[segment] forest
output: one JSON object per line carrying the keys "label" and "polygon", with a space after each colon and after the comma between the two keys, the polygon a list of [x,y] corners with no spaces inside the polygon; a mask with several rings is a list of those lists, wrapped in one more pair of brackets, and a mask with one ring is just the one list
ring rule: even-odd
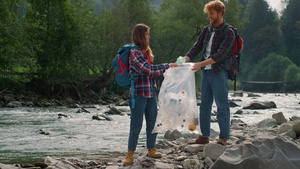
{"label": "forest", "polygon": [[[118,94],[128,91],[119,87],[114,81],[115,77],[112,68],[112,62],[119,48],[123,45],[131,42],[131,31],[136,23],[145,23],[151,27],[150,36],[150,45],[155,56],[154,64],[175,62],[178,56],[184,56],[196,41],[201,31],[209,22],[207,15],[203,11],[204,6],[209,0],[102,0],[0,0],[0,92],[8,89],[17,92],[23,90],[36,92],[51,97],[65,97],[69,96],[80,97],[91,91],[101,95],[109,93]],[[264,92],[300,92],[300,17],[299,12],[300,0],[282,0],[283,10],[279,13],[270,7],[266,0],[225,0],[226,11],[224,17],[225,21],[238,29],[240,35],[244,40],[244,47],[241,55],[240,70],[237,74],[237,90]],[[197,71],[196,76],[196,91],[199,91],[201,71]],[[229,81],[230,89],[233,90],[233,82]],[[162,81],[162,77],[157,77],[158,83]],[[201,60],[198,55],[195,61]]]}

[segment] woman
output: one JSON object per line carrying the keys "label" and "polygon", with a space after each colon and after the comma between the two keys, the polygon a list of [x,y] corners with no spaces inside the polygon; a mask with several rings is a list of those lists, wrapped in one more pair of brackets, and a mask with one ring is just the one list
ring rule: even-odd
{"label": "woman", "polygon": [[124,165],[128,165],[132,164],[134,157],[134,152],[136,149],[140,132],[142,127],[143,121],[143,114],[145,114],[146,124],[147,141],[148,157],[156,158],[160,158],[163,156],[155,149],[157,133],[152,133],[155,123],[157,115],[156,87],[155,82],[153,78],[155,76],[161,75],[170,67],[175,67],[179,66],[175,63],[154,65],[153,62],[154,57],[151,50],[149,45],[150,33],[150,29],[147,25],[143,24],[137,24],[134,28],[132,32],[132,40],[135,45],[139,46],[139,49],[135,48],[131,48],[130,54],[129,65],[130,73],[137,72],[135,76],[134,82],[134,86],[135,108],[131,108],[131,98],[129,99],[131,111],[130,131],[128,145],[128,152],[126,157],[124,161]]}

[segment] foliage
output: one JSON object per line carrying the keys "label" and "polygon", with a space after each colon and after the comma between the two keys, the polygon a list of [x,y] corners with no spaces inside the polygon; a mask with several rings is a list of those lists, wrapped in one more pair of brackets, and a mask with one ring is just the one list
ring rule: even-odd
{"label": "foliage", "polygon": [[272,10],[265,0],[251,0],[247,6],[245,16],[247,18],[247,22],[245,24],[245,29],[242,33],[242,37],[243,37],[246,43],[245,44],[244,52],[252,57],[247,58],[247,62],[256,63],[261,59],[266,56],[271,52],[275,52],[279,45],[279,39],[280,35],[279,24],[277,17],[277,13]]}
{"label": "foliage", "polygon": [[289,65],[285,72],[284,76],[285,86],[285,90],[291,92],[295,92],[300,91],[300,85],[299,87],[300,81],[300,67],[299,67],[294,64],[290,64],[292,65]]}
{"label": "foliage", "polygon": [[284,9],[283,14],[281,19],[282,23],[282,30],[284,37],[286,48],[285,55],[293,61],[296,65],[300,66],[300,56],[299,58],[300,52],[299,50],[300,46],[300,23],[299,25],[300,19],[299,11],[300,1],[298,0],[289,0],[286,8]]}
{"label": "foliage", "polygon": [[[209,22],[207,15],[203,11],[203,6],[211,0],[138,0],[88,0],[84,1],[72,0],[0,0],[0,72],[17,72],[26,74],[22,79],[14,75],[14,83],[25,83],[31,80],[37,84],[54,85],[59,84],[67,92],[69,87],[82,95],[84,90],[94,90],[98,92],[109,90],[114,93],[122,92],[113,82],[114,76],[111,69],[111,63],[119,47],[131,41],[131,32],[135,23],[145,23],[151,27],[150,36],[151,34],[150,44],[155,56],[154,64],[174,62],[178,56],[184,56],[196,41],[201,31]],[[283,10],[282,17],[278,19],[278,14],[270,8],[266,0],[222,0],[226,6],[226,10],[224,18],[226,22],[238,28],[239,32],[245,41],[242,53],[240,73],[238,72],[239,87],[243,90],[257,90],[269,88],[273,91],[290,91],[298,89],[299,79],[300,17],[297,10],[300,5],[298,0],[284,0],[286,8]],[[242,82],[250,80],[265,81],[285,81],[284,85],[278,84],[272,86],[250,85]],[[197,71],[196,76],[197,89],[200,85],[201,71]],[[199,61],[201,57],[197,57],[195,61]],[[0,81],[2,87],[5,81]],[[159,8],[153,5],[160,4]],[[157,78],[159,82],[163,78]]]}
{"label": "foliage", "polygon": [[[249,72],[248,79],[250,81],[255,81],[262,82],[260,81],[267,82],[273,82],[284,81],[285,72],[288,67],[293,64],[289,59],[280,55],[274,54],[276,53],[271,53],[266,57],[262,59],[255,65],[250,73]],[[262,89],[267,89],[270,91],[276,91],[281,88],[283,88],[283,84],[269,85],[271,84],[266,84],[263,86],[267,87]],[[244,87],[247,87],[250,91],[252,88],[252,90],[256,88],[256,86],[253,88],[245,85]],[[259,90],[263,90],[261,89],[256,89]]]}

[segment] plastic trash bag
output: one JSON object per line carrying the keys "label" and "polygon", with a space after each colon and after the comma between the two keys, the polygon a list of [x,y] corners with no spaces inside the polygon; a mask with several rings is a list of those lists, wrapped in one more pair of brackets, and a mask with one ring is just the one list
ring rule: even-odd
{"label": "plastic trash bag", "polygon": [[167,69],[164,74],[164,80],[161,86],[160,91],[158,97],[158,103],[159,109],[156,121],[154,128],[152,132],[155,133],[160,132],[164,132],[167,130],[173,130],[175,129],[180,130],[189,129],[192,131],[196,131],[200,132],[199,126],[199,116],[196,98],[195,87],[195,72],[191,70],[193,63],[182,63],[181,67]]}

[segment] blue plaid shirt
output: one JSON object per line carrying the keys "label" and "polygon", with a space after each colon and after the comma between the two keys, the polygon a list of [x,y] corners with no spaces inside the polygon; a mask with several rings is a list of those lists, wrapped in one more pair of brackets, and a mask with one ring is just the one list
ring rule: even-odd
{"label": "blue plaid shirt", "polygon": [[155,76],[162,75],[165,71],[165,70],[169,68],[169,64],[166,63],[162,64],[155,65],[150,63],[148,59],[146,54],[135,48],[132,48],[130,52],[130,56],[129,63],[130,74],[134,73],[133,72],[133,71],[137,72],[134,81],[134,94],[148,98],[153,97],[153,93],[151,93],[151,88],[152,86],[156,86],[153,77]]}

